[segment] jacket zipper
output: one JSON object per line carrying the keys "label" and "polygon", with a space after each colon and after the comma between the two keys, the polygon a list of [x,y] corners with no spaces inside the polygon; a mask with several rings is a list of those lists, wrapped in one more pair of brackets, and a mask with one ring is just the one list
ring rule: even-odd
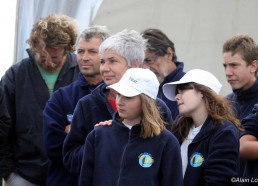
{"label": "jacket zipper", "polygon": [[124,148],[122,155],[121,161],[120,164],[119,176],[117,182],[117,186],[119,185],[121,173],[122,169],[121,171],[122,167],[123,161],[125,153],[125,151],[129,143],[131,136],[131,130],[129,130],[128,142],[127,143]]}

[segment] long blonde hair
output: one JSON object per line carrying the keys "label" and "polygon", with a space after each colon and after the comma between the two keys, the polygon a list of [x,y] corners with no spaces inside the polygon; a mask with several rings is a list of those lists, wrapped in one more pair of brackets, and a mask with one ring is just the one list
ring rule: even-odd
{"label": "long blonde hair", "polygon": [[140,94],[140,96],[142,104],[142,116],[141,132],[140,137],[145,138],[143,139],[151,137],[158,136],[165,127],[165,123],[162,118],[159,111],[155,100],[143,94]]}
{"label": "long blonde hair", "polygon": [[[214,127],[221,125],[225,120],[229,121],[235,125],[237,129],[242,130],[243,130],[241,126],[240,121],[234,116],[231,104],[227,99],[217,94],[209,88],[203,85],[202,85],[195,83],[188,83],[186,84],[179,85],[178,84],[177,89],[181,90],[194,89],[202,93],[203,97],[208,113],[209,116],[212,120],[214,124]],[[180,137],[184,140],[186,138],[189,132],[189,131],[193,124],[193,122],[192,118],[183,116],[179,116],[179,118],[173,123],[172,128],[172,132],[174,133],[175,132],[179,133]]]}

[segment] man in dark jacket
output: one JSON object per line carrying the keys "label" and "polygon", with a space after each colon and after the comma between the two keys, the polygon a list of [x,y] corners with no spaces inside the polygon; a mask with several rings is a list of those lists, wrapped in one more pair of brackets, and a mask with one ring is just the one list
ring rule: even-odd
{"label": "man in dark jacket", "polygon": [[7,107],[11,118],[11,125],[8,143],[10,149],[5,152],[10,155],[5,157],[5,170],[1,170],[1,175],[3,175],[8,186],[18,185],[23,186],[45,185],[48,165],[48,160],[43,143],[43,133],[42,129],[43,121],[42,112],[46,103],[53,91],[72,82],[77,78],[79,70],[76,60],[76,56],[73,53],[77,35],[77,27],[75,21],[67,16],[55,14],[39,20],[33,26],[28,42],[30,46],[28,50],[29,58],[24,59],[20,62],[13,65],[7,70],[1,81],[1,85],[4,89]]}
{"label": "man in dark jacket", "polygon": [[54,92],[52,96],[47,103],[43,113],[44,137],[46,152],[49,159],[49,164],[47,180],[47,186],[55,186],[60,185],[65,186],[78,185],[78,176],[69,172],[63,164],[63,157],[62,152],[63,142],[70,128],[74,110],[79,99],[88,94],[90,94],[93,89],[98,86],[102,79],[99,68],[100,68],[99,45],[109,36],[108,31],[105,26],[94,26],[84,30],[79,37],[76,45],[77,55],[77,60],[80,70],[78,77],[78,79],[71,84],[65,87],[63,87]]}
{"label": "man in dark jacket", "polygon": [[250,114],[254,106],[258,101],[258,82],[257,78],[258,60],[258,46],[252,38],[246,35],[237,35],[230,38],[224,43],[223,48],[223,61],[224,59],[223,65],[225,69],[225,73],[227,80],[231,87],[233,92],[228,95],[227,98],[232,101],[234,108],[236,116],[240,121],[248,115]]}
{"label": "man in dark jacket", "polygon": [[[223,48],[223,65],[225,69],[225,73],[227,80],[231,87],[233,92],[226,96],[232,103],[234,111],[236,116],[240,121],[244,118],[250,114],[254,106],[258,101],[258,81],[257,77],[258,61],[258,46],[255,42],[250,36],[246,35],[237,35],[230,38],[224,43]],[[245,166],[245,162],[241,160],[239,176],[242,176]]]}
{"label": "man in dark jacket", "polygon": [[147,48],[145,52],[145,57],[144,62],[145,68],[148,68],[153,71],[156,75],[160,83],[158,98],[162,99],[167,105],[171,111],[173,119],[178,115],[178,109],[176,101],[172,101],[166,98],[164,95],[162,88],[163,85],[170,82],[177,81],[183,77],[185,73],[183,70],[184,68],[184,63],[177,61],[177,57],[174,44],[161,30],[157,29],[147,29],[142,32],[144,38],[147,39]]}

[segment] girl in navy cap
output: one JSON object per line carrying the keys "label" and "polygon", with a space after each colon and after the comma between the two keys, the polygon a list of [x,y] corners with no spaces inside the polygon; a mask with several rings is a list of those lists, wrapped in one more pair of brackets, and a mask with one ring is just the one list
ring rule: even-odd
{"label": "girl in navy cap", "polygon": [[80,173],[79,185],[84,186],[88,185],[107,186],[130,186],[134,185],[159,186],[179,186],[183,185],[182,169],[182,165],[180,153],[180,146],[175,136],[165,129],[163,121],[157,108],[155,100],[158,94],[159,84],[158,80],[154,73],[147,69],[136,68],[132,68],[127,70],[119,82],[107,87],[114,90],[118,93],[116,97],[117,112],[113,115],[112,126],[108,127],[102,126],[96,128],[87,136],[84,150],[82,166]]}
{"label": "girl in navy cap", "polygon": [[177,102],[179,110],[179,116],[173,125],[172,130],[178,139],[181,145],[181,155],[183,164],[184,186],[192,186],[213,185],[224,186],[235,185],[233,177],[237,177],[239,162],[239,129],[240,124],[238,120],[233,116],[231,108],[228,102],[222,97],[218,95],[222,86],[215,76],[205,70],[195,69],[188,72],[178,81],[165,84],[163,87],[164,94],[169,99]]}

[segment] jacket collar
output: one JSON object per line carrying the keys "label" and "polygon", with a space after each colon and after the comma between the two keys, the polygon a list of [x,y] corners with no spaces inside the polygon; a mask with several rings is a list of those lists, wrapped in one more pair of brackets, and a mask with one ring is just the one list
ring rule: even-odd
{"label": "jacket collar", "polygon": [[[119,118],[118,112],[115,112],[113,115],[112,120],[113,124],[117,126],[117,127],[124,128],[128,130],[129,130],[122,122]],[[132,137],[137,136],[139,136],[141,131],[141,124],[138,124],[134,125],[131,129],[131,135]]]}
{"label": "jacket collar", "polygon": [[208,136],[213,132],[214,127],[213,122],[211,118],[212,117],[208,117],[204,123],[200,131],[193,140],[192,143],[194,143],[198,142],[202,140]]}
{"label": "jacket collar", "polygon": [[101,80],[98,84],[94,85],[88,83],[80,71],[78,74],[78,78],[77,78],[79,83],[81,87],[87,87],[87,85],[90,89],[92,86],[92,89],[94,89],[99,85],[104,82],[102,81]]}
{"label": "jacket collar", "polygon": [[258,89],[258,79],[256,79],[255,83],[249,88],[245,90],[241,89],[239,89],[233,90],[234,94],[236,95],[237,99],[240,99],[247,100],[251,98],[251,99],[255,96],[257,95]]}
{"label": "jacket collar", "polygon": [[176,69],[168,75],[166,76],[164,80],[160,85],[161,86],[166,83],[173,81],[178,80],[184,76],[185,72],[183,72],[184,64],[183,62],[175,62],[176,66]]}

